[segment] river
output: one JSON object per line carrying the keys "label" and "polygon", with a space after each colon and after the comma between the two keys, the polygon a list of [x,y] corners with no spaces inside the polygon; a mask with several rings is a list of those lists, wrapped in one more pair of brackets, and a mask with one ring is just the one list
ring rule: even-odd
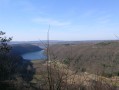
{"label": "river", "polygon": [[32,52],[23,54],[22,56],[24,59],[33,60],[42,60],[46,59],[46,56],[44,54],[44,50],[42,50],[40,51]]}

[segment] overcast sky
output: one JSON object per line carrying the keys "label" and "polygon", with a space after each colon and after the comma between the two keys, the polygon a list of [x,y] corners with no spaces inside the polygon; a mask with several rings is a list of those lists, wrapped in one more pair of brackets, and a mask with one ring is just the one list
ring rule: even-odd
{"label": "overcast sky", "polygon": [[50,23],[50,39],[53,40],[105,40],[116,39],[115,35],[113,34],[119,35],[119,0],[0,0],[0,30],[7,32],[7,36],[13,36],[13,40],[16,41],[30,41],[37,40],[42,39],[40,40],[45,40],[47,36],[47,31]]}

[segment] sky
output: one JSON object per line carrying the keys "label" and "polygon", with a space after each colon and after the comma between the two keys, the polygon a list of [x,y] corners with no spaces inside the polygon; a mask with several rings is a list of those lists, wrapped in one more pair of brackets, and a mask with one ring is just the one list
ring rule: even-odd
{"label": "sky", "polygon": [[74,41],[81,40],[113,40],[117,39],[115,35],[119,36],[119,0],[0,0],[0,30],[6,32],[6,36],[11,37],[13,37],[13,41],[27,41],[46,40],[47,38],[47,34],[49,28],[50,30],[49,32],[50,36],[50,40],[69,40],[67,41],[74,40]]}

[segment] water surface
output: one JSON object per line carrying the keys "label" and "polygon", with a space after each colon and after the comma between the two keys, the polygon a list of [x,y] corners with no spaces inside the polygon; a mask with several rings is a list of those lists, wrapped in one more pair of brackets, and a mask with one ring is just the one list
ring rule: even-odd
{"label": "water surface", "polygon": [[42,50],[40,51],[32,52],[24,54],[21,56],[25,59],[32,60],[42,60],[46,59],[46,55],[44,54],[44,50]]}

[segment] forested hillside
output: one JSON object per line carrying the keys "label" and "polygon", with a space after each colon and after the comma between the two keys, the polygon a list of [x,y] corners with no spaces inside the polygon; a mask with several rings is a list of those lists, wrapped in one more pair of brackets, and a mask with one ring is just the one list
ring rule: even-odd
{"label": "forested hillside", "polygon": [[39,47],[34,45],[28,44],[14,44],[16,45],[12,45],[12,49],[11,49],[10,53],[15,54],[21,55],[25,53],[37,51],[43,50]]}
{"label": "forested hillside", "polygon": [[87,44],[89,43],[83,44],[77,44],[61,45],[54,45],[50,47],[51,54],[52,58],[53,58],[57,57],[59,60],[63,60],[65,62],[63,63],[70,64],[68,63],[72,64],[72,67],[79,70],[84,72],[97,73],[97,72],[107,77],[109,77],[115,75],[119,75],[119,42],[117,41],[105,41],[107,42],[102,42],[94,44]]}

